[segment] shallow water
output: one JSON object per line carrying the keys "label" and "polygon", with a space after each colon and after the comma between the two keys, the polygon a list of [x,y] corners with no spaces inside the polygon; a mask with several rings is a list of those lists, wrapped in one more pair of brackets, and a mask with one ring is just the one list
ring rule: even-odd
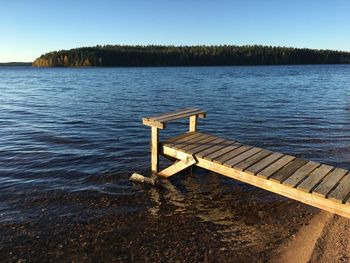
{"label": "shallow water", "polygon": [[[136,261],[146,255],[152,262],[169,257],[181,260],[210,260],[219,250],[221,254],[240,255],[238,251],[254,247],[255,251],[265,251],[271,239],[277,242],[292,233],[314,210],[246,185],[195,168],[192,175],[180,175],[170,180],[166,189],[153,189],[146,186],[132,185],[127,179],[133,171],[149,174],[149,128],[142,125],[141,117],[154,113],[185,107],[198,107],[208,111],[208,118],[199,120],[200,130],[254,145],[350,169],[350,65],[321,65],[315,66],[204,67],[144,68],[64,68],[46,69],[24,68],[0,68],[0,230],[2,234],[0,241],[0,257],[10,260],[26,259],[30,261],[39,261],[50,258],[56,261],[82,261],[98,259],[104,261]],[[166,131],[160,131],[163,137],[171,136],[187,129],[187,122],[170,123]],[[180,247],[193,247],[173,255],[170,246],[176,244]],[[292,217],[294,224],[285,230],[278,227],[281,223],[289,225]],[[172,228],[177,230],[178,238],[168,234]],[[275,216],[280,209],[294,212]],[[199,241],[207,244],[202,250],[196,245]],[[211,239],[215,239],[215,248],[210,249]],[[158,223],[164,218],[171,224]],[[242,252],[242,258],[250,257]]]}

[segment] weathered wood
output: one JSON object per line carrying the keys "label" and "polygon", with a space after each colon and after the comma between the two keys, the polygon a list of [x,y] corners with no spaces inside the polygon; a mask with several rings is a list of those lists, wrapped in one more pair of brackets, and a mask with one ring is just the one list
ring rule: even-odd
{"label": "weathered wood", "polygon": [[272,152],[267,150],[263,150],[248,158],[244,161],[236,165],[235,164],[235,168],[240,170],[244,170],[256,163],[262,159],[266,157],[272,153]]}
{"label": "weathered wood", "polygon": [[328,198],[335,201],[339,203],[342,203],[346,201],[346,199],[350,193],[350,174],[348,173],[347,175],[343,177],[338,186],[329,194]]}
{"label": "weathered wood", "polygon": [[142,120],[143,124],[148,126],[155,127],[160,128],[158,129],[163,129],[166,127],[166,123],[170,121],[178,120],[178,119],[195,116],[196,118],[198,117],[202,118],[206,117],[206,112],[202,110],[198,109],[194,109],[189,108],[185,109],[182,109],[170,112],[160,114],[149,117],[146,117],[142,118]]}
{"label": "weathered wood", "polygon": [[169,177],[191,166],[197,162],[193,156],[189,156],[187,157],[177,162],[176,162],[170,166],[159,172],[158,175],[165,177]]}
{"label": "weathered wood", "polygon": [[190,150],[197,147],[205,145],[209,142],[214,140],[218,138],[217,137],[209,135],[208,135],[200,137],[200,140],[193,141],[189,141],[187,145],[182,146],[184,147],[179,148],[183,151],[191,153]]}
{"label": "weathered wood", "polygon": [[[218,138],[214,140],[207,143],[207,144],[205,145],[209,147],[203,148],[204,149],[198,151],[198,150],[193,149],[196,154],[196,156],[202,157],[202,156],[212,152],[212,151],[216,149],[212,149],[218,146],[219,145],[227,141],[224,139]],[[192,152],[191,150],[188,152]]]}
{"label": "weathered wood", "polygon": [[305,165],[307,162],[307,161],[302,159],[296,158],[281,169],[275,173],[270,177],[269,178],[270,180],[275,181],[281,183],[285,180],[297,170],[301,167]]}
{"label": "weathered wood", "polygon": [[173,138],[174,139],[169,139],[165,141],[161,142],[161,144],[168,147],[172,147],[176,144],[186,141],[194,137],[200,136],[202,134],[196,133],[185,133],[187,134],[182,134],[182,137],[181,135]]}
{"label": "weathered wood", "polygon": [[153,120],[143,119],[142,121],[144,125],[152,127],[155,127],[160,129],[164,129],[166,128],[166,124],[165,123],[155,122]]}
{"label": "weathered wood", "polygon": [[310,173],[310,174],[296,187],[301,190],[309,193],[310,192],[319,184],[324,177],[334,169],[334,167],[328,165],[322,164],[322,165]]}
{"label": "weathered wood", "polygon": [[158,179],[157,181],[156,178],[146,177],[142,175],[137,173],[133,173],[129,179],[131,181],[137,183],[142,183],[149,184],[154,186],[159,185]]}
{"label": "weathered wood", "polygon": [[237,164],[243,161],[259,152],[263,150],[263,149],[255,147],[237,156],[230,159],[223,163],[226,166],[233,167]]}
{"label": "weathered wood", "polygon": [[177,120],[182,118],[186,118],[192,116],[197,116],[201,118],[204,118],[206,116],[206,112],[202,110],[196,110],[191,112],[185,113],[180,113],[172,116],[168,116],[159,118],[156,119],[155,122],[159,122],[164,123],[171,121]]}
{"label": "weathered wood", "polygon": [[223,140],[222,139],[215,137],[208,137],[208,138],[204,140],[199,142],[196,146],[197,147],[185,148],[187,149],[183,148],[182,150],[188,153],[192,154],[196,154],[201,151],[207,149],[211,147],[217,143],[218,143]]}
{"label": "weathered wood", "polygon": [[[205,117],[205,112],[198,109],[186,109],[157,115],[150,118],[143,118],[144,123],[152,127],[151,144],[151,167],[153,174],[158,171],[159,150],[166,158],[180,160],[157,174],[164,177],[169,177],[193,165],[236,179],[267,190],[350,218],[350,174],[346,170],[296,158],[289,155],[285,155],[223,139],[210,135],[197,133],[197,117]],[[163,142],[159,144],[159,130],[165,127],[166,122],[175,120],[189,116],[189,132]],[[136,176],[136,180],[144,180],[140,176]]]}
{"label": "weathered wood", "polygon": [[195,111],[197,111],[200,109],[190,108],[185,108],[183,109],[178,109],[176,110],[163,113],[161,113],[147,117],[146,117],[142,119],[147,119],[156,120],[160,118],[165,117],[173,116],[178,114],[187,113]]}
{"label": "weathered wood", "polygon": [[326,176],[322,181],[312,192],[312,194],[324,197],[326,197],[330,192],[333,188],[341,179],[348,171],[345,170],[340,168],[336,168],[336,169]]}
{"label": "weathered wood", "polygon": [[152,173],[156,173],[158,172],[158,168],[159,150],[158,146],[159,138],[159,129],[155,127],[151,127],[151,169]]}
{"label": "weathered wood", "polygon": [[225,147],[233,144],[235,142],[231,141],[228,141],[224,139],[222,139],[222,141],[218,143],[214,146],[211,147],[207,149],[197,153],[196,156],[200,157],[204,157],[211,154],[216,152],[221,149]]}
{"label": "weathered wood", "polygon": [[212,153],[206,156],[204,156],[204,158],[211,161],[230,152],[239,147],[243,145],[237,142],[235,142],[231,145],[227,146],[220,150]]}
{"label": "weathered wood", "polygon": [[[203,158],[197,158],[196,166],[209,170],[213,172],[221,174],[240,181],[266,190],[313,206],[323,209],[327,211],[341,215],[350,218],[350,205],[340,204],[329,199],[311,194],[300,190],[296,188],[294,188],[260,177],[252,175],[234,168],[228,167],[221,164],[210,161]],[[162,147],[162,155],[170,156],[179,159],[183,158],[189,154],[167,147]]]}
{"label": "weathered wood", "polygon": [[279,159],[283,156],[283,154],[275,152],[261,160],[260,161],[244,170],[245,172],[255,175],[267,167]]}
{"label": "weathered wood", "polygon": [[175,142],[170,144],[169,146],[176,149],[180,149],[186,145],[190,144],[194,141],[198,141],[202,139],[207,137],[207,135],[199,133],[195,133],[189,136],[179,140]]}
{"label": "weathered wood", "polygon": [[303,178],[307,177],[309,173],[310,173],[315,169],[321,165],[321,164],[314,162],[310,161],[300,168],[295,172],[288,178],[282,183],[284,184],[293,187],[295,187],[298,183],[302,181]]}
{"label": "weathered wood", "polygon": [[193,132],[187,132],[189,133],[184,133],[174,137],[170,138],[169,138],[165,141],[160,143],[165,144],[169,145],[168,146],[172,143],[174,143],[180,140],[181,139],[191,136],[197,133]]}
{"label": "weathered wood", "polygon": [[283,157],[279,159],[275,162],[271,164],[267,167],[261,171],[257,174],[258,177],[269,178],[269,177],[280,169],[281,169],[290,162],[294,160],[295,158],[295,157],[287,155],[284,155]]}
{"label": "weathered wood", "polygon": [[197,117],[195,114],[194,116],[190,116],[189,121],[189,132],[196,132],[197,130]]}
{"label": "weathered wood", "polygon": [[244,152],[249,150],[249,149],[253,148],[252,146],[248,146],[242,145],[236,149],[226,154],[214,159],[213,162],[221,164],[230,159],[235,157]]}

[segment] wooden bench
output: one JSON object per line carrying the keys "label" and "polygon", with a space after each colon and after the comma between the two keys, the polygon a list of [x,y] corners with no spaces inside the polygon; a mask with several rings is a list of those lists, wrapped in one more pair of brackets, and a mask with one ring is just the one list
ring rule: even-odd
{"label": "wooden bench", "polygon": [[[153,173],[165,177],[171,176],[193,165],[224,175],[229,177],[307,204],[350,218],[350,176],[349,171],[328,165],[306,160],[293,156],[243,144],[237,141],[225,139],[197,131],[197,117],[206,117],[206,112],[198,109],[185,109],[157,115],[142,119],[145,125],[151,126],[152,130],[151,148],[152,162],[151,168]],[[189,131],[159,143],[159,129],[166,128],[166,122],[189,117]],[[162,171],[158,171],[159,154],[169,158],[175,158],[176,162]]]}
{"label": "wooden bench", "polygon": [[[172,121],[177,120],[183,118],[189,118],[189,132],[197,132],[197,117],[202,118],[206,117],[206,112],[198,109],[193,109],[189,108],[187,109],[183,109],[171,112],[159,114],[149,117],[142,118],[143,124],[151,127],[151,169],[152,173],[158,173],[159,153],[159,129],[163,129],[166,128],[166,123]],[[180,169],[180,164],[176,166]],[[163,172],[163,176],[165,175]],[[169,176],[173,174],[169,174]],[[179,172],[180,170],[176,171]]]}

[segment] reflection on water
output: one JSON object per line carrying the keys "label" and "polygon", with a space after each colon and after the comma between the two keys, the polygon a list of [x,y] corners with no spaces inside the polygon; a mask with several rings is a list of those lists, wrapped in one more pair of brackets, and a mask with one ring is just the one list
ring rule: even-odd
{"label": "reflection on water", "polygon": [[[221,245],[216,248],[220,251],[236,254],[248,249],[253,253],[258,253],[270,246],[274,245],[297,229],[301,224],[305,223],[316,210],[263,191],[254,189],[243,184],[238,184],[232,180],[213,173],[206,173],[203,169],[195,168],[192,173],[186,172],[177,176],[181,179],[162,180],[162,188],[146,188],[151,202],[148,209],[149,217],[156,221],[169,220],[169,224],[182,224],[176,223],[176,219],[184,218],[192,225],[191,221],[195,220],[193,234],[197,235],[196,228],[203,223],[210,229],[209,240],[213,239]],[[242,261],[248,257],[250,252],[245,251]],[[242,262],[238,258],[237,261],[229,261],[227,262]],[[143,186],[133,185],[138,188]]]}
{"label": "reflection on water", "polygon": [[[198,107],[208,111],[208,118],[199,120],[200,129],[218,136],[350,169],[350,122],[349,101],[350,65],[321,65],[315,66],[145,68],[96,68],[66,69],[0,68],[0,185],[0,257],[8,261],[30,258],[38,262],[44,254],[60,261],[76,261],[100,259],[107,261],[129,261],[136,258],[148,258],[154,261],[171,255],[173,259],[199,261],[229,257],[266,261],[268,249],[290,234],[316,210],[243,184],[195,168],[192,174],[184,174],[163,182],[165,187],[160,189],[131,184],[127,179],[134,171],[149,174],[149,129],[141,124],[141,117],[154,113],[182,107]],[[171,123],[161,134],[162,138],[175,135],[187,128],[186,122]]]}

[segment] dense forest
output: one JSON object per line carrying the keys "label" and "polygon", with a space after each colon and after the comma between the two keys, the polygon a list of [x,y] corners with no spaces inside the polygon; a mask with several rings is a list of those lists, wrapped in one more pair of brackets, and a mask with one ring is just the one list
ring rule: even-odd
{"label": "dense forest", "polygon": [[350,52],[293,48],[255,45],[249,46],[232,46],[228,45],[214,46],[158,46],[154,45],[142,46],[112,45],[104,45],[106,46],[85,47],[68,50],[64,50],[47,53],[41,56],[33,62],[33,66],[44,67],[107,66],[108,67],[121,66],[215,66],[238,65],[272,65],[295,64],[335,64],[350,63]]}

